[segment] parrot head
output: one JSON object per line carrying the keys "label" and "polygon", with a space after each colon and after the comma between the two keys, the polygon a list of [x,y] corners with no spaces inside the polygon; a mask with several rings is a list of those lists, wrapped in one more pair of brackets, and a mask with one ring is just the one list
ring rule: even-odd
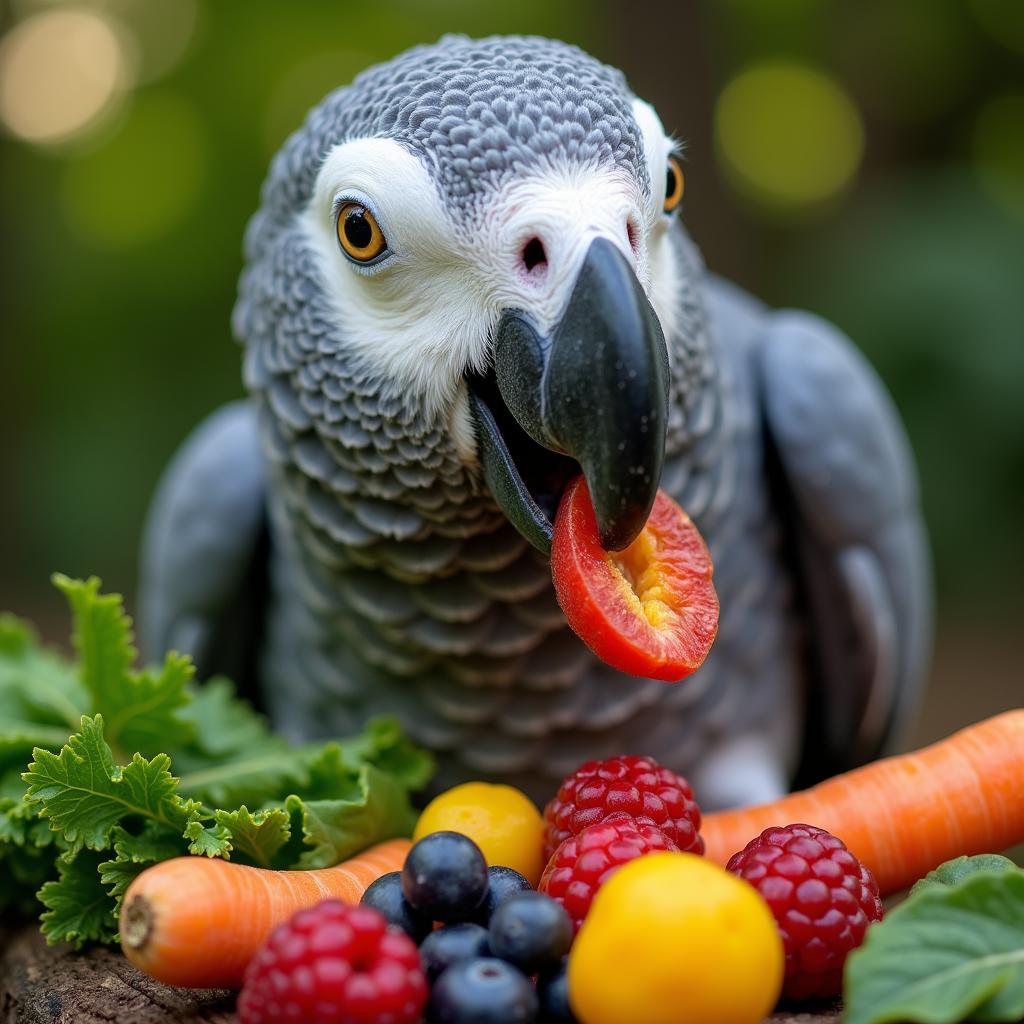
{"label": "parrot head", "polygon": [[[533,545],[548,552],[557,502],[566,483],[581,471],[588,482],[603,543],[609,550],[625,548],[643,528],[657,491],[665,449],[671,375],[666,339],[686,327],[679,278],[687,273],[671,229],[684,190],[678,152],[651,106],[632,95],[621,74],[568,45],[538,38],[445,39],[370,69],[323,101],[277,155],[247,237],[248,268],[243,278],[235,329],[244,339],[267,330],[268,309],[315,301],[321,313],[309,329],[319,354],[342,351],[352,372],[390,396],[396,417],[439,424],[461,464],[482,477],[502,512]],[[280,275],[273,304],[247,302],[247,293],[265,285],[269,267]],[[301,257],[275,256],[285,237]]]}

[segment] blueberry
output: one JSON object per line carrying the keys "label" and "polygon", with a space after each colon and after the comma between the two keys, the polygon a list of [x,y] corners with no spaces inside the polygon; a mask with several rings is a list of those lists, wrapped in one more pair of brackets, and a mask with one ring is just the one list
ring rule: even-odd
{"label": "blueberry", "polygon": [[488,883],[487,864],[479,848],[468,837],[455,832],[443,831],[429,834],[414,844],[407,856],[402,873],[402,887],[405,898],[421,915],[446,923],[473,919],[486,894]]}
{"label": "blueberry", "polygon": [[420,955],[430,984],[448,967],[455,963],[489,956],[488,933],[486,929],[475,923],[458,923],[449,925],[432,932],[423,941],[420,946]]}
{"label": "blueberry", "polygon": [[443,972],[433,986],[428,1004],[426,1018],[429,1024],[532,1024],[536,1021],[538,1008],[537,994],[531,981],[508,963],[492,958],[482,958],[455,964]]}
{"label": "blueberry", "polygon": [[360,902],[380,912],[388,922],[399,927],[418,944],[431,932],[433,921],[415,911],[405,898],[402,891],[401,872],[393,871],[379,877],[365,891]]}
{"label": "blueberry", "polygon": [[556,969],[538,977],[537,992],[539,1002],[540,1020],[547,1024],[578,1024],[569,1004],[565,962],[563,961]]}
{"label": "blueberry", "polygon": [[555,966],[568,951],[573,937],[573,926],[563,906],[542,893],[524,892],[512,896],[497,909],[491,919],[489,927],[489,938],[492,954],[516,966],[529,975]]}
{"label": "blueberry", "polygon": [[474,918],[482,924],[487,925],[496,909],[511,896],[519,892],[532,891],[532,887],[527,879],[514,869],[504,866],[491,866],[489,870],[489,879],[487,892],[483,904]]}

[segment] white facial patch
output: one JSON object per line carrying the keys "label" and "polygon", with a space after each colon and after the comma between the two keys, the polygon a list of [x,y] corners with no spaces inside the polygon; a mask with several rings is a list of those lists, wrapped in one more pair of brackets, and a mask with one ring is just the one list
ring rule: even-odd
{"label": "white facial patch", "polygon": [[676,334],[679,323],[679,270],[668,232],[670,221],[663,211],[664,206],[668,157],[673,151],[673,142],[666,136],[662,123],[651,105],[640,99],[635,99],[632,105],[634,117],[641,131],[651,184],[648,212],[647,252],[651,283],[647,287],[648,297],[659,317],[666,338]]}
{"label": "white facial patch", "polygon": [[[426,169],[416,157],[390,139],[363,139],[339,144],[329,153],[319,173],[311,202],[301,218],[309,242],[320,257],[325,290],[334,305],[347,345],[362,357],[368,369],[396,383],[399,389],[421,395],[427,408],[434,411],[452,402],[463,373],[487,338],[491,321],[473,273],[472,246],[447,213]],[[383,263],[365,270],[346,258],[338,242],[335,212],[337,202],[348,199],[363,203],[375,217],[392,253]]]}
{"label": "white facial patch", "polygon": [[[334,305],[346,344],[363,359],[368,370],[419,396],[428,412],[447,414],[454,443],[466,464],[476,463],[475,442],[465,391],[464,373],[487,368],[491,333],[504,309],[524,310],[542,333],[551,330],[564,310],[590,243],[600,237],[612,242],[630,262],[668,333],[675,322],[672,254],[662,210],[666,160],[670,145],[652,108],[638,100],[634,106],[651,168],[652,195],[645,199],[641,184],[621,170],[550,162],[492,196],[473,225],[451,217],[424,164],[392,139],[363,139],[340,143],[327,155],[300,224],[320,260],[326,295]],[[345,256],[337,239],[336,208],[346,199],[363,204],[375,217],[391,252],[380,264],[362,269]],[[543,249],[543,261],[528,270],[529,256],[538,254],[535,239]]]}

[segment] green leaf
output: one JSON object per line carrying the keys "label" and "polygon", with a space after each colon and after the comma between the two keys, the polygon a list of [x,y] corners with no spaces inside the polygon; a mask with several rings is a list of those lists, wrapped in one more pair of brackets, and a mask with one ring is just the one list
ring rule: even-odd
{"label": "green leaf", "polygon": [[69,848],[62,838],[50,829],[47,822],[40,817],[38,804],[29,802],[22,786],[22,795],[17,799],[4,797],[0,799],[0,854],[16,848],[39,850],[56,847],[59,852]]}
{"label": "green leaf", "polygon": [[86,941],[112,942],[117,938],[116,920],[112,911],[112,903],[101,882],[99,867],[103,855],[85,849],[72,856],[58,858],[59,879],[44,883],[37,896],[47,910],[41,915],[42,931],[49,943],[68,942],[78,948]]}
{"label": "green leaf", "polygon": [[133,676],[120,707],[107,712],[108,728],[117,739],[118,745],[126,752],[141,752],[149,754],[168,749],[174,745],[188,741],[193,734],[193,726],[176,713],[189,704],[188,686],[194,674],[194,667],[190,658],[171,651],[166,656],[163,664],[156,674],[146,671]]}
{"label": "green leaf", "polygon": [[8,613],[0,613],[0,658],[9,658],[20,659],[39,643],[37,635],[29,623]]}
{"label": "green leaf", "polygon": [[291,834],[291,817],[284,808],[275,808],[251,813],[244,805],[234,812],[215,810],[215,819],[219,827],[223,828],[230,837],[233,849],[254,864],[261,867],[275,867],[275,857],[288,842]]}
{"label": "green leaf", "polygon": [[54,858],[61,848],[57,844],[58,837],[44,826],[40,835],[37,806],[26,803],[23,795],[24,787],[21,783],[22,795],[17,798],[0,797],[0,910],[13,905],[29,911],[36,890],[55,873]]}
{"label": "green leaf", "polygon": [[71,666],[53,652],[38,647],[35,635],[27,625],[8,615],[0,618],[0,771],[17,765],[21,770],[30,758],[34,745],[58,750],[88,708],[88,699]]}
{"label": "green leaf", "polygon": [[85,580],[74,580],[61,574],[54,574],[52,580],[68,601],[73,613],[74,625],[72,640],[79,657],[79,670],[82,681],[92,700],[94,710],[107,713],[121,704],[132,666],[136,658],[130,619],[124,612],[122,598],[119,594],[99,594],[101,582],[96,576]]}
{"label": "green leaf", "polygon": [[[391,776],[368,764],[363,766],[354,777],[339,775],[336,799],[304,800],[294,795],[288,797],[284,807],[301,822],[303,850],[296,866],[307,870],[329,867],[371,845],[389,838],[410,835],[415,823],[415,814],[409,802],[407,790]],[[329,751],[327,759],[334,755]]]}
{"label": "green leaf", "polygon": [[122,861],[137,864],[149,864],[183,855],[185,848],[185,840],[183,836],[172,833],[164,827],[147,821],[139,833],[131,833],[119,825],[112,830],[111,841],[117,858]]}
{"label": "green leaf", "polygon": [[845,975],[845,1023],[850,1024],[890,1024],[907,1021],[922,1024],[951,1024],[969,1019],[982,1022],[1012,1022],[1024,1017],[1024,871],[1010,870],[976,873],[952,887],[940,885],[919,891],[869,930],[865,944],[848,958]]}
{"label": "green leaf", "polygon": [[308,783],[309,775],[307,764],[309,758],[321,750],[320,744],[306,748],[289,748],[282,740],[280,746],[273,746],[254,756],[221,763],[209,764],[196,770],[185,773],[180,777],[180,792],[210,805],[235,806],[245,802],[256,806],[282,798],[293,790],[303,789]]}
{"label": "green leaf", "polygon": [[407,792],[424,784],[432,770],[431,757],[411,744],[393,718],[371,722],[360,735],[343,740],[292,747],[221,678],[196,687],[189,660],[171,652],[159,669],[137,672],[130,624],[118,595],[101,595],[98,580],[76,581],[55,576],[73,611],[79,666],[42,647],[29,626],[9,616],[0,617],[0,908],[22,904],[35,893],[44,901],[47,936],[76,942],[112,938],[117,905],[127,886],[147,865],[187,853],[223,857],[274,868],[327,866],[388,837],[410,832],[414,819]]}
{"label": "green leaf", "polygon": [[[236,759],[219,759],[183,773],[180,778],[179,792],[212,806],[260,805],[284,799],[294,793],[306,799],[333,799],[350,790],[361,768],[370,762],[404,789],[418,789],[429,780],[435,766],[431,756],[410,742],[395,719],[372,720],[361,735],[339,742],[319,742],[291,748],[279,737],[265,737],[257,746]],[[242,702],[234,701],[246,709],[244,714],[253,714]]]}
{"label": "green leaf", "polygon": [[144,869],[152,864],[185,854],[185,839],[170,832],[166,828],[147,822],[139,834],[133,834],[117,825],[112,831],[111,836],[115,858],[101,863],[98,868],[101,882],[115,901],[113,911],[116,916],[119,911],[121,900],[128,886]]}
{"label": "green leaf", "polygon": [[25,792],[25,786],[20,777],[21,771],[9,769],[0,774],[0,801],[8,800],[16,802],[21,800]]}
{"label": "green leaf", "polygon": [[[132,861],[115,858],[116,859],[101,862],[98,867],[101,884],[104,888],[107,895],[110,912],[115,916],[119,914],[124,895],[131,883],[151,864],[147,863],[137,863]],[[177,850],[178,855],[183,851]]]}
{"label": "green leaf", "polygon": [[178,765],[183,773],[189,771],[193,759],[218,762],[253,756],[267,749],[283,750],[287,745],[280,737],[272,734],[266,719],[255,711],[249,703],[237,697],[232,682],[222,677],[214,677],[191,691],[191,700],[181,713],[181,717],[192,725],[194,736],[193,749],[181,753],[191,763]]}
{"label": "green leaf", "polygon": [[201,820],[194,820],[189,823],[185,830],[184,836],[190,840],[188,850],[191,855],[228,858],[233,848],[230,833],[222,825],[205,826]]}
{"label": "green leaf", "polygon": [[76,852],[83,845],[96,851],[109,848],[111,828],[128,816],[135,815],[164,825],[180,834],[196,812],[195,805],[182,801],[176,794],[177,780],[169,773],[170,759],[162,753],[148,761],[137,753],[124,768],[114,764],[112,752],[104,739],[102,716],[82,719],[81,732],[71,737],[58,755],[40,748],[35,749],[35,758],[24,775],[29,800],[40,803],[40,814],[48,819],[53,830],[60,832]]}
{"label": "green leaf", "polygon": [[12,906],[26,914],[38,914],[39,910],[36,893],[42,885],[57,873],[53,855],[49,851],[26,847],[9,849],[0,854],[0,911]]}
{"label": "green leaf", "polygon": [[1017,870],[1017,866],[1008,858],[995,854],[983,854],[974,856],[962,856],[946,862],[915,883],[911,890],[912,895],[930,888],[954,886],[973,874],[984,871],[996,871]]}
{"label": "green leaf", "polygon": [[416,791],[426,785],[434,773],[435,763],[430,753],[414,744],[406,735],[397,719],[389,717],[379,717],[369,721],[361,734],[340,744],[348,762],[356,766],[368,762],[390,775],[409,790]]}
{"label": "green leaf", "polygon": [[193,726],[177,714],[190,700],[187,688],[194,672],[190,658],[169,652],[159,673],[134,672],[132,667],[137,656],[129,617],[124,612],[120,594],[99,594],[100,581],[94,576],[84,582],[57,574],[53,580],[68,600],[74,615],[73,643],[79,655],[81,680],[91,698],[93,712],[104,716],[107,723],[107,741],[113,749],[129,754],[136,751],[150,753],[164,750],[170,745],[187,741],[193,734]]}
{"label": "green leaf", "polygon": [[38,806],[30,803],[23,795],[21,799],[0,796],[0,848],[6,845],[23,846],[30,844],[30,827],[38,817]]}
{"label": "green leaf", "polygon": [[29,754],[37,745],[48,749],[59,749],[68,739],[68,731],[65,727],[45,725],[6,717],[0,723],[0,763],[6,764],[10,759],[12,754],[18,754],[24,751]]}

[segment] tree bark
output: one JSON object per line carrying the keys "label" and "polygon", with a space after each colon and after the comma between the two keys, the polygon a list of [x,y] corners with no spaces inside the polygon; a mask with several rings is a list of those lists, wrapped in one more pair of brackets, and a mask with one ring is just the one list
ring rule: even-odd
{"label": "tree bark", "polygon": [[233,996],[229,992],[177,989],[156,982],[132,967],[119,951],[96,947],[76,953],[67,946],[48,947],[35,927],[29,927],[11,937],[5,947],[0,936],[0,1020],[5,1024],[182,1024],[229,1024],[235,1021]]}

